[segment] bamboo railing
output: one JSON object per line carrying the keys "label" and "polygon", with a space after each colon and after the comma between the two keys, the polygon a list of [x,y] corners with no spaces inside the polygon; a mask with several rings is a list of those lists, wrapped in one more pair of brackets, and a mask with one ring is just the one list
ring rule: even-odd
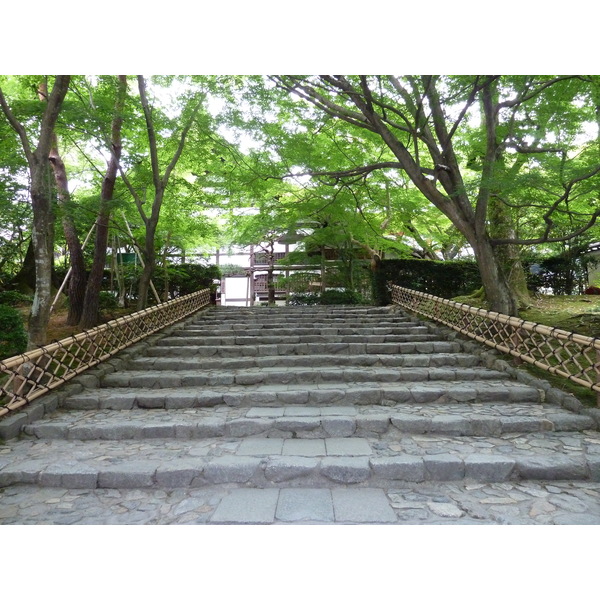
{"label": "bamboo railing", "polygon": [[24,406],[49,391],[61,385],[76,375],[109,358],[121,350],[207,306],[210,302],[210,290],[205,289],[157,305],[111,321],[105,324],[17,356],[12,357],[0,362],[0,418]]}
{"label": "bamboo railing", "polygon": [[445,325],[465,335],[497,350],[511,355],[551,373],[563,377],[592,390],[598,392],[598,403],[600,407],[600,338],[594,338],[531,322],[444,299],[428,294],[389,284],[393,303]]}

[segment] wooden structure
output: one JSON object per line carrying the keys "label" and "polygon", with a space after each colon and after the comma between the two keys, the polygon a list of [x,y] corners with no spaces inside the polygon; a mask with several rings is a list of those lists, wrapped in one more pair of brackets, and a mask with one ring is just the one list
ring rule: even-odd
{"label": "wooden structure", "polygon": [[474,307],[390,284],[393,303],[413,312],[443,324],[481,343],[556,375],[563,377],[598,393],[598,406],[600,406],[600,339],[585,336]]}
{"label": "wooden structure", "polygon": [[210,304],[210,290],[206,289],[171,300],[114,320],[89,330],[0,362],[0,418],[20,408],[86,370],[111,357],[119,351],[184,318]]}

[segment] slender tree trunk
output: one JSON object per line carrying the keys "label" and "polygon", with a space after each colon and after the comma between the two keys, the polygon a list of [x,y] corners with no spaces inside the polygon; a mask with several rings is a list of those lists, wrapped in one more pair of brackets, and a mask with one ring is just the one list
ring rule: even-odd
{"label": "slender tree trunk", "polygon": [[165,243],[163,255],[163,278],[164,282],[163,301],[166,302],[169,300],[169,281],[168,258],[168,249],[170,241],[171,233],[172,232],[168,232]]}
{"label": "slender tree trunk", "polygon": [[36,270],[36,287],[29,321],[28,348],[31,349],[46,343],[51,303],[51,285],[54,236],[53,197],[53,189],[49,165],[49,158],[56,122],[69,86],[70,75],[57,75],[41,120],[40,129],[35,150],[31,145],[25,127],[14,117],[0,89],[0,105],[11,125],[19,136],[27,159],[31,181],[30,188],[33,216],[32,240]]}
{"label": "slender tree trunk", "polygon": [[267,251],[268,261],[267,283],[268,297],[268,305],[273,307],[276,303],[275,296],[274,269],[274,246],[272,242],[271,242]]}
{"label": "slender tree trunk", "polygon": [[145,263],[138,287],[138,309],[143,309],[147,304],[148,293],[155,266],[156,253],[154,247],[156,231],[165,191],[172,172],[180,158],[184,148],[187,136],[201,106],[201,102],[196,103],[181,132],[177,148],[171,160],[161,176],[158,154],[158,150],[151,109],[146,94],[146,84],[143,76],[138,76],[138,87],[140,94],[140,99],[144,113],[146,124],[151,163],[154,192],[154,197],[151,209],[151,214],[147,215],[144,210],[142,200],[125,175],[123,175],[123,179],[131,193],[134,199],[139,212],[146,227],[144,250],[144,257]]}
{"label": "slender tree trunk", "polygon": [[94,252],[94,258],[85,293],[84,305],[79,324],[81,328],[85,329],[93,327],[99,323],[99,311],[100,295],[106,260],[108,241],[111,207],[121,154],[122,147],[121,140],[121,132],[123,120],[123,111],[127,88],[126,76],[120,75],[118,79],[118,86],[111,131],[111,154],[102,186],[99,213],[96,223],[96,234]]}
{"label": "slender tree trunk", "polygon": [[[66,168],[58,150],[58,137],[53,131],[49,159],[53,171],[57,192],[58,202],[62,210],[61,219],[70,259],[71,272],[68,289],[69,307],[66,325],[77,325],[83,308],[86,279],[85,266],[82,247],[74,221],[70,213],[70,193],[68,187],[68,178]],[[47,83],[45,79],[38,88],[38,96],[42,102],[47,102],[48,98]]]}
{"label": "slender tree trunk", "polygon": [[118,255],[118,244],[116,236],[113,239],[112,253],[115,275],[117,281],[118,295],[118,305],[120,308],[124,308],[126,304],[125,297],[126,299],[126,287],[123,274],[123,265],[121,259],[121,264],[119,264]]}
{"label": "slender tree trunk", "polygon": [[58,194],[58,200],[62,210],[62,224],[70,259],[71,273],[68,286],[69,308],[66,325],[77,325],[83,310],[86,280],[85,264],[82,247],[75,224],[69,212],[70,194],[68,188],[68,181],[66,169],[58,150],[57,136],[54,134],[52,148],[50,152],[49,159],[52,166]]}
{"label": "slender tree trunk", "polygon": [[32,180],[30,192],[33,211],[33,220],[32,239],[35,267],[35,291],[28,326],[28,349],[45,345],[47,338],[47,329],[49,320],[52,297],[52,257],[54,238],[53,218],[51,216],[52,208],[52,190],[50,169],[46,158],[45,165],[37,167],[35,176]]}
{"label": "slender tree trunk", "polygon": [[144,265],[140,278],[138,288],[138,299],[137,308],[140,310],[146,307],[148,302],[148,295],[153,274],[155,269],[156,261],[156,253],[154,245],[156,230],[158,223],[158,214],[157,217],[148,219],[146,226],[145,242],[143,251]]}

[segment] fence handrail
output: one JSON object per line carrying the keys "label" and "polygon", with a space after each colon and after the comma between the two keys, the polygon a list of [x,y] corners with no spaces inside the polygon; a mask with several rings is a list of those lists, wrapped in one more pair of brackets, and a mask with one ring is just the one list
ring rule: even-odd
{"label": "fence handrail", "polygon": [[76,375],[109,358],[121,350],[178,321],[210,304],[210,289],[205,289],[185,295],[110,321],[96,327],[15,356],[0,361],[0,376],[8,376],[0,388],[0,401],[9,400],[3,407],[0,403],[0,418],[21,408],[40,396],[61,385]]}
{"label": "fence handrail", "polygon": [[[563,377],[590,389],[600,392],[600,338],[587,336],[464,304],[425,293],[398,286],[389,282],[389,288],[392,294],[392,302],[447,326],[469,337],[545,370]],[[553,365],[551,358],[558,363]],[[542,349],[545,344],[546,350]]]}

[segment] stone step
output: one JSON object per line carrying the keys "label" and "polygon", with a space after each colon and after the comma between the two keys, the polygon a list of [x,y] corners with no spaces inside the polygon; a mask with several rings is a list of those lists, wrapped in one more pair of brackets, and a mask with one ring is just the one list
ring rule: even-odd
{"label": "stone step", "polygon": [[343,368],[337,367],[291,367],[267,367],[255,369],[229,370],[211,370],[201,369],[152,372],[127,370],[105,376],[102,381],[102,387],[161,388],[188,387],[210,387],[227,385],[246,386],[280,384],[302,384],[370,382],[379,382],[390,383],[404,381],[454,381],[493,380],[509,379],[507,374],[482,367],[467,368],[463,367],[428,367],[403,368],[369,367]]}
{"label": "stone step", "polygon": [[230,310],[216,307],[209,309],[198,314],[194,319],[219,320],[268,320],[272,318],[287,318],[300,320],[305,319],[359,319],[384,320],[411,319],[410,315],[401,311],[386,309],[378,311],[371,309],[359,309],[353,310],[340,308],[327,310],[317,310],[313,308],[287,307],[279,307],[271,309],[247,309],[240,307]]}
{"label": "stone step", "polygon": [[96,389],[79,393],[61,400],[61,408],[73,410],[94,410],[101,409],[128,410],[135,408],[189,409],[224,404],[228,406],[264,406],[298,404],[332,405],[392,405],[398,403],[467,402],[536,402],[540,400],[540,391],[534,388],[511,380],[502,381],[489,380],[485,381],[401,382],[393,383],[356,383],[288,384],[244,386],[215,386],[208,389],[199,389],[192,387],[162,388],[158,389],[112,388]]}
{"label": "stone step", "polygon": [[178,335],[166,337],[157,342],[157,346],[225,346],[240,345],[251,346],[262,345],[300,344],[325,343],[323,344],[356,343],[375,344],[437,341],[441,338],[436,335],[423,333],[394,335],[327,335],[323,333],[308,335],[259,335],[255,336],[249,335],[222,336],[220,335],[202,336],[195,332],[186,333],[182,331]]}
{"label": "stone step", "polygon": [[380,367],[399,368],[460,367],[464,368],[475,367],[480,364],[480,359],[473,354],[458,353],[446,353],[386,355],[368,354],[346,355],[342,354],[330,355],[313,354],[309,355],[263,356],[232,358],[210,358],[181,356],[174,358],[165,357],[161,354],[157,356],[145,356],[137,358],[131,361],[130,365],[133,369],[161,371],[166,370],[180,370],[205,369],[209,370],[224,369],[230,370],[259,368],[282,367],[294,368],[299,367],[320,367],[324,365],[342,367]]}
{"label": "stone step", "polygon": [[106,441],[50,440],[19,441],[11,446],[10,453],[0,455],[0,486],[31,484],[50,487],[81,488],[162,488],[201,487],[207,485],[232,484],[264,488],[275,487],[283,483],[288,487],[329,487],[333,485],[363,484],[372,487],[386,487],[401,482],[473,480],[478,482],[526,480],[585,480],[600,481],[600,435],[596,431],[577,436],[569,432],[504,435],[494,438],[460,438],[460,444],[450,443],[445,436],[403,436],[402,442],[389,444],[367,438],[286,439],[278,438],[247,438],[232,441],[210,438],[203,440],[135,440]]}
{"label": "stone step", "polygon": [[356,335],[361,336],[384,336],[422,334],[427,334],[429,329],[425,326],[420,326],[409,323],[384,327],[358,327],[354,325],[333,326],[326,324],[316,326],[313,322],[312,326],[291,327],[287,324],[281,327],[270,324],[262,324],[258,326],[248,325],[244,327],[218,325],[211,327],[206,327],[189,325],[184,329],[173,333],[174,336],[197,337],[201,335],[207,336],[248,337],[254,337],[261,338],[271,336],[312,336],[316,334],[326,336]]}
{"label": "stone step", "polygon": [[301,317],[272,315],[268,317],[256,318],[248,318],[232,317],[228,319],[214,318],[206,317],[201,319],[197,318],[189,321],[190,326],[222,326],[227,327],[260,326],[264,324],[270,324],[271,326],[282,327],[298,326],[302,327],[314,324],[326,327],[360,326],[364,327],[379,326],[386,326],[384,327],[416,323],[414,319],[405,316],[399,317],[387,317],[383,319],[375,317],[361,317],[351,318],[339,316],[340,317],[331,317],[305,316]]}
{"label": "stone step", "polygon": [[277,438],[315,439],[331,437],[362,437],[390,441],[402,441],[402,435],[434,434],[454,437],[467,436],[500,436],[506,434],[552,431],[578,431],[598,429],[590,416],[575,414],[557,407],[516,403],[509,407],[498,405],[448,405],[430,409],[414,406],[383,407],[343,406],[291,406],[213,409],[168,410],[96,411],[72,412],[58,411],[50,417],[24,426],[23,433],[38,439],[91,440],[194,439],[255,436]]}
{"label": "stone step", "polygon": [[396,307],[385,306],[383,307],[372,306],[330,305],[314,305],[312,306],[288,306],[266,307],[261,306],[247,307],[212,307],[206,312],[211,315],[228,316],[232,316],[236,317],[250,315],[286,314],[297,315],[306,314],[310,315],[331,314],[340,314],[345,315],[360,314],[375,315],[398,314]]}
{"label": "stone step", "polygon": [[193,345],[188,339],[189,344],[166,344],[163,340],[161,344],[148,349],[147,356],[188,356],[217,357],[228,358],[250,356],[278,356],[322,354],[326,355],[345,354],[399,354],[422,353],[449,353],[461,351],[461,345],[455,342],[439,341],[425,341],[382,343],[289,343],[254,345],[226,345],[214,346]]}

